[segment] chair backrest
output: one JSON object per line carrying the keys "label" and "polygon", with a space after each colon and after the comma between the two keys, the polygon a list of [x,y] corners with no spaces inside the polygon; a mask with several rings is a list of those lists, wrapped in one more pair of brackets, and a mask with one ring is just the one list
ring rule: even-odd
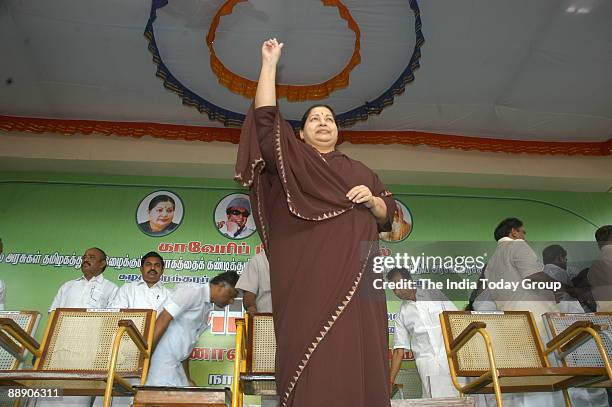
{"label": "chair backrest", "polygon": [[[146,341],[149,335],[155,313],[151,310],[130,309],[120,310],[94,310],[63,308],[58,308],[53,312],[48,325],[41,358],[36,366],[38,370],[57,370],[99,372],[108,370],[113,341],[118,328],[118,321],[123,320],[131,320],[139,331]],[[122,338],[117,364],[117,371],[125,376],[138,376],[142,373],[144,357],[126,332]]]}
{"label": "chair backrest", "polygon": [[417,368],[408,368],[406,369],[400,369],[397,374],[395,379],[395,383],[402,385],[401,392],[401,399],[418,399],[422,398],[422,383]]}
{"label": "chair backrest", "polygon": [[[574,323],[578,321],[589,321],[604,328],[604,331],[600,335],[607,353],[608,358],[612,357],[612,313],[608,312],[606,313],[592,313],[584,314],[562,313],[548,313],[544,315],[547,331],[551,338],[558,335]],[[562,362],[567,366],[572,367],[604,367],[602,357],[592,338],[589,341],[583,344],[563,358]]]}
{"label": "chair backrest", "polygon": [[274,374],[275,370],[276,342],[273,317],[271,313],[258,313],[249,317],[247,352],[247,370],[251,373],[265,373]]}
{"label": "chair backrest", "polygon": [[[0,318],[9,318],[13,320],[27,333],[32,337],[36,332],[40,318],[40,313],[35,311],[0,311]],[[3,348],[0,348],[0,370],[15,370],[19,368],[22,362],[16,358]],[[27,357],[28,353],[26,349],[23,349],[22,356]]]}
{"label": "chair backrest", "polygon": [[[444,311],[442,315],[442,326],[450,343],[472,322],[484,322],[492,343],[497,368],[536,368],[548,366],[543,355],[542,345],[538,336],[533,318],[529,311],[502,311],[480,312],[458,311]],[[470,375],[470,373],[481,372],[488,370],[489,366],[485,344],[481,334],[475,334],[456,355],[453,359],[458,375]]]}

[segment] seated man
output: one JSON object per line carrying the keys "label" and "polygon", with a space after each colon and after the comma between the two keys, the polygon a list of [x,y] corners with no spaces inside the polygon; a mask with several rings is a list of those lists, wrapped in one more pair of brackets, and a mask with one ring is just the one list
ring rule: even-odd
{"label": "seated man", "polygon": [[[111,301],[115,296],[118,289],[115,284],[105,279],[102,274],[107,266],[106,255],[102,249],[96,248],[91,248],[86,250],[82,258],[81,270],[83,275],[77,279],[68,281],[61,286],[50,307],[50,311],[60,308],[85,308],[90,309],[101,308],[108,308]],[[39,407],[62,406],[81,407],[90,407],[95,398],[88,396],[73,396],[71,397],[64,397],[63,400],[38,400],[36,404]]]}
{"label": "seated man", "polygon": [[250,313],[272,313],[272,304],[270,286],[270,273],[268,260],[264,251],[262,251],[254,256],[249,260],[245,269],[239,279],[236,288],[243,290],[243,304],[246,311]]}
{"label": "seated man", "polygon": [[189,376],[189,357],[200,336],[209,326],[209,315],[215,306],[224,307],[232,303],[237,295],[236,284],[238,280],[238,273],[229,271],[216,276],[207,284],[188,283],[179,285],[169,298],[157,320],[154,333],[154,351],[146,384],[150,386],[174,386],[178,387],[194,385]]}
{"label": "seated man", "polygon": [[[394,294],[403,301],[395,321],[394,347],[390,375],[390,382],[392,387],[400,367],[405,350],[412,349],[415,358],[415,362],[422,382],[422,398],[457,397],[460,396],[452,383],[444,345],[439,316],[442,311],[457,311],[456,307],[443,293],[438,290],[406,289],[395,289]],[[395,268],[387,274],[387,281],[398,283],[402,280],[406,283],[411,280],[410,273],[405,269]]]}
{"label": "seated man", "polygon": [[110,304],[110,308],[117,308],[152,309],[160,313],[164,305],[170,294],[170,292],[163,284],[160,280],[164,271],[164,259],[156,252],[150,252],[141,257],[141,262],[140,271],[142,275],[142,281],[136,281],[124,284],[118,291],[117,294]]}
{"label": "seated man", "polygon": [[91,248],[86,250],[82,258],[81,270],[83,275],[77,279],[66,282],[61,286],[50,307],[50,311],[60,308],[107,308],[110,302],[114,297],[118,289],[115,284],[105,279],[102,274],[107,266],[106,255],[102,249],[96,248]]}

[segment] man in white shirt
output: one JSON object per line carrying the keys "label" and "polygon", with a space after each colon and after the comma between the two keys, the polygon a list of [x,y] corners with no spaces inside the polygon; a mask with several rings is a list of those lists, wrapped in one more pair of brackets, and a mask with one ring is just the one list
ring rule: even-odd
{"label": "man in white shirt", "polygon": [[[573,285],[572,280],[575,276],[570,273],[567,266],[567,252],[561,245],[550,245],[543,250],[542,255],[544,265],[543,272],[553,279],[563,284],[569,288]],[[560,312],[569,313],[583,313],[584,311],[579,301],[568,292],[559,292],[558,297],[559,302],[557,305]]]}
{"label": "man in white shirt", "polygon": [[598,257],[593,263],[588,274],[588,279],[592,288],[593,296],[597,304],[597,312],[612,312],[612,225],[606,225],[599,228],[595,233],[595,238],[600,249],[600,253]]}
{"label": "man in white shirt", "polygon": [[485,276],[490,282],[502,282],[519,283],[517,290],[491,290],[491,295],[498,309],[502,311],[520,310],[525,311],[531,311],[533,315],[541,335],[544,339],[546,333],[542,316],[545,312],[559,312],[554,293],[548,290],[539,290],[522,288],[521,282],[526,279],[539,282],[557,282],[543,272],[544,266],[535,253],[524,239],[527,233],[521,220],[514,218],[507,218],[500,223],[495,230],[494,235],[498,243],[495,251],[488,261]]}
{"label": "man in white shirt", "polygon": [[114,297],[118,289],[115,284],[105,279],[102,274],[107,266],[106,255],[102,249],[96,248],[91,248],[86,250],[82,258],[81,270],[83,275],[77,279],[66,282],[61,286],[50,307],[50,311],[60,308],[91,308],[95,309],[108,308],[109,303]]}
{"label": "man in white shirt", "polygon": [[239,275],[235,272],[226,272],[216,276],[207,284],[188,283],[179,285],[169,298],[157,320],[154,333],[154,351],[146,384],[152,386],[173,386],[177,387],[193,385],[189,372],[189,357],[200,336],[209,326],[209,315],[215,306],[224,307],[232,303],[237,294],[235,287]]}
{"label": "man in white shirt", "polygon": [[[243,291],[243,305],[246,311],[250,313],[272,313],[272,304],[270,284],[270,276],[269,263],[265,252],[261,251],[252,257],[247,264],[246,268],[240,276],[236,288]],[[279,396],[261,396],[261,403],[262,407],[275,407],[279,405]]]}
{"label": "man in white shirt", "polygon": [[[61,286],[50,307],[50,311],[60,308],[79,308],[96,309],[108,308],[111,301],[116,294],[118,289],[115,284],[105,279],[102,274],[107,266],[106,255],[102,249],[94,247],[86,250],[82,258],[81,270],[83,275],[77,279],[66,282]],[[91,406],[95,398],[87,396],[75,396],[71,397],[64,397],[63,400],[40,400],[35,403],[37,407],[65,406],[76,407],[87,407]]]}
{"label": "man in white shirt", "polygon": [[160,280],[164,271],[164,261],[160,254],[154,251],[146,254],[141,258],[141,262],[140,271],[142,275],[142,280],[127,283],[120,287],[114,299],[112,300],[109,308],[117,308],[152,309],[160,313],[164,305],[170,294],[170,292],[163,284]]}
{"label": "man in white shirt", "polygon": [[[394,289],[395,295],[403,301],[400,309],[395,320],[394,347],[390,373],[390,382],[392,387],[399,370],[405,350],[411,349],[414,355],[416,364],[422,383],[422,398],[443,397],[459,397],[458,392],[452,383],[444,345],[439,316],[442,311],[457,311],[456,306],[439,290],[406,289]],[[411,279],[410,273],[405,269],[396,268],[387,273],[387,280],[396,283],[401,281],[407,284]]]}
{"label": "man in white shirt", "polygon": [[[534,281],[557,282],[542,271],[545,267],[525,240],[526,232],[523,222],[516,218],[507,218],[498,225],[494,232],[494,236],[498,243],[495,251],[488,261],[485,276],[491,282],[506,282],[519,283],[517,290],[490,290],[492,297],[499,311],[530,311],[533,315],[542,340],[546,342],[546,331],[542,315],[547,312],[559,312],[554,293],[547,290],[528,290],[522,288],[520,282],[526,279]],[[563,404],[563,398],[561,392],[554,393],[516,393],[504,395],[504,403],[517,407],[522,406],[555,407]]]}
{"label": "man in white shirt", "polygon": [[262,251],[254,256],[249,260],[245,269],[239,279],[236,288],[243,290],[243,304],[246,311],[250,313],[272,313],[272,304],[270,286],[270,273],[268,260],[264,251]]}
{"label": "man in white shirt", "polygon": [[[567,252],[561,245],[550,245],[543,250],[542,255],[544,266],[544,273],[558,281],[569,286],[573,285],[572,281],[574,277],[567,269]],[[571,388],[569,391],[573,407],[608,407],[607,393],[602,389],[578,388]],[[559,298],[558,306],[560,311],[566,313],[583,313],[584,309],[578,300],[566,292],[562,292]]]}
{"label": "man in white shirt", "polygon": [[[595,233],[595,238],[600,249],[600,255],[593,263],[588,274],[588,279],[592,289],[593,297],[597,305],[597,312],[612,312],[612,225],[606,225],[599,228]],[[608,393],[609,404],[612,405],[612,389],[606,389]]]}

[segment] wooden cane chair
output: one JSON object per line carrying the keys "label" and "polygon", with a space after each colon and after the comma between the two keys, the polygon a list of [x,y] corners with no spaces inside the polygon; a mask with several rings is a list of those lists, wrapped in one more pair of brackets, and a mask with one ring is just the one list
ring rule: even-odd
{"label": "wooden cane chair", "polygon": [[51,312],[41,345],[12,319],[3,318],[0,322],[1,331],[27,349],[37,358],[32,369],[15,371],[0,371],[0,387],[21,388],[60,388],[65,396],[104,396],[104,407],[109,407],[113,396],[130,396],[134,394],[134,389],[126,379],[137,378],[143,385],[146,380],[150,359],[156,313],[152,310],[127,309],[122,310],[95,310],[59,308]]}
{"label": "wooden cane chair", "polygon": [[[24,362],[28,356],[28,350],[10,337],[0,327],[0,370],[16,370],[23,366]],[[9,319],[13,321],[25,332],[30,336],[34,336],[38,327],[40,317],[40,313],[35,311],[0,311],[0,320]]]}
{"label": "wooden cane chair", "polygon": [[[422,384],[417,368],[407,368],[405,369],[400,369],[397,374],[392,392],[392,398],[399,399],[418,399],[422,397]],[[397,386],[397,391],[395,391],[395,386]]]}
{"label": "wooden cane chair", "polygon": [[[0,371],[13,370],[17,370],[23,367],[29,356],[29,352],[26,348],[21,346],[8,335],[0,328]],[[0,320],[5,319],[11,319],[22,329],[31,336],[35,335],[40,319],[40,313],[35,311],[0,311]],[[16,399],[7,395],[8,389],[0,389],[0,406],[7,406],[15,404]]]}
{"label": "wooden cane chair", "polygon": [[234,362],[232,389],[232,407],[242,407],[244,395],[253,395],[264,396],[277,394],[275,378],[276,341],[272,313],[259,313],[246,316],[236,320],[236,350]]}
{"label": "wooden cane chair", "polygon": [[[485,312],[445,311],[440,316],[443,335],[452,380],[461,395],[468,394],[495,394],[497,405],[503,406],[502,393],[549,392],[563,390],[566,406],[572,405],[566,388],[579,387],[606,380],[608,375],[604,368],[586,367],[550,367],[546,356],[580,335],[583,328],[574,328],[564,331],[544,348],[531,313],[527,311]],[[464,377],[471,380],[465,385],[459,385],[458,377]]]}
{"label": "wooden cane chair", "polygon": [[612,387],[612,370],[611,366],[612,344],[612,312],[603,313],[547,313],[543,315],[548,335],[551,340],[561,336],[562,332],[566,331],[571,328],[583,327],[582,334],[570,341],[566,341],[563,345],[556,350],[555,355],[563,366],[574,367],[592,367],[605,368],[608,374],[608,380],[592,384],[590,387]]}
{"label": "wooden cane chair", "polygon": [[442,398],[418,399],[413,399],[391,400],[391,407],[474,407],[475,403],[474,399],[469,397],[456,398],[444,397]]}
{"label": "wooden cane chair", "polygon": [[132,407],[226,407],[230,405],[231,401],[231,395],[229,389],[197,387],[184,387],[180,388],[172,387],[150,386],[145,386],[141,387],[137,387],[137,390]]}

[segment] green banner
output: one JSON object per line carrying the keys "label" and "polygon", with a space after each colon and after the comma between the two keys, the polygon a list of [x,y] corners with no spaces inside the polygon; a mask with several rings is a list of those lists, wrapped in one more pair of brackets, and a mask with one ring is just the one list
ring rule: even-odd
{"label": "green banner", "polygon": [[[114,177],[0,173],[0,237],[4,246],[0,258],[0,279],[6,283],[6,309],[38,310],[43,316],[37,337],[42,338],[48,308],[58,289],[64,282],[79,277],[81,257],[86,248],[96,246],[105,250],[109,258],[104,276],[118,285],[139,279],[139,258],[152,249],[161,253],[166,263],[163,280],[171,286],[180,282],[206,283],[212,276],[227,270],[242,271],[250,257],[260,250],[261,246],[249,208],[243,208],[247,193],[229,180]],[[490,190],[459,188],[401,186],[389,186],[400,204],[401,212],[397,214],[393,231],[381,236],[382,253],[390,255],[406,252],[455,256],[458,252],[483,259],[463,273],[474,279],[494,249],[493,230],[500,220],[512,216],[520,218],[525,222],[529,240],[539,241],[593,241],[593,233],[600,224],[612,223],[612,199],[609,194]],[[234,353],[234,318],[242,316],[241,301],[213,312],[210,330],[203,334],[192,355],[192,376],[199,385],[230,386]],[[401,302],[388,292],[391,342],[393,330],[392,322]],[[463,242],[450,253],[447,246],[436,242]]]}

